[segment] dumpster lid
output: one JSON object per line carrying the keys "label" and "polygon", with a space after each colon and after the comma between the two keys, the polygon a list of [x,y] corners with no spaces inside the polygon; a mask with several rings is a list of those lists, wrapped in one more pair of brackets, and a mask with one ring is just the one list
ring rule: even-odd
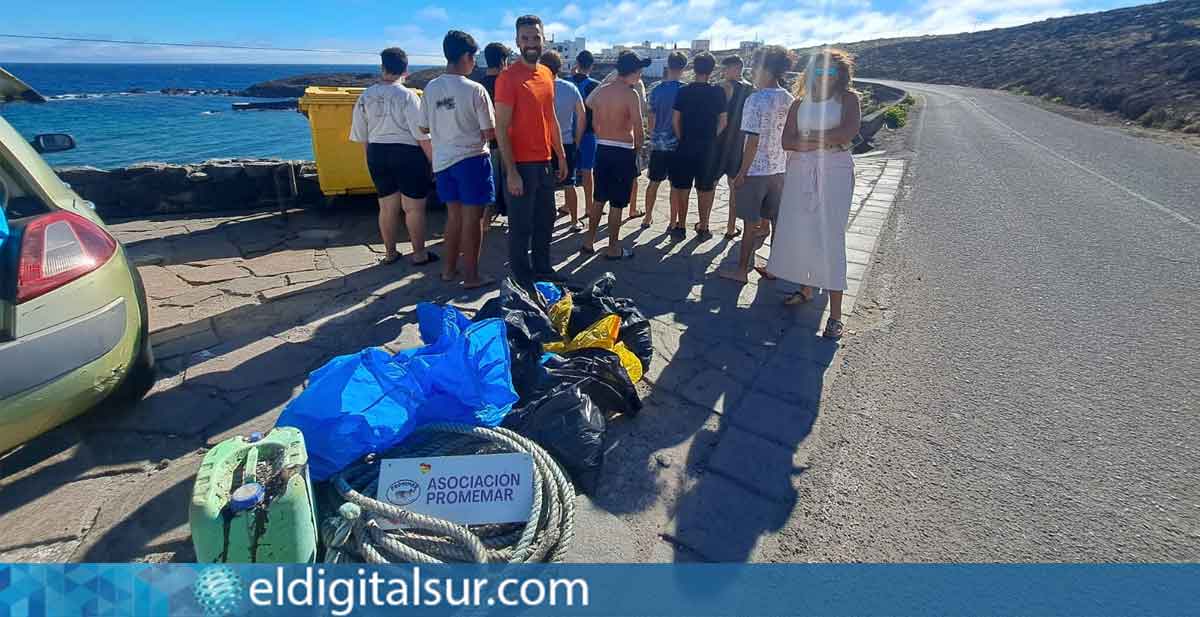
{"label": "dumpster lid", "polygon": [[352,104],[365,89],[360,87],[316,86],[308,86],[300,100],[300,105],[311,104]]}

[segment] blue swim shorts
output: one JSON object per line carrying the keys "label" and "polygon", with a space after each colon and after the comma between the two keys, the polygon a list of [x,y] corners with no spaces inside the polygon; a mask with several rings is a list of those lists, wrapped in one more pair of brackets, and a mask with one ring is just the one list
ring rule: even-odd
{"label": "blue swim shorts", "polygon": [[490,157],[485,154],[462,160],[447,168],[436,173],[436,185],[439,198],[444,203],[455,202],[472,206],[482,206],[492,203],[495,199],[495,188]]}

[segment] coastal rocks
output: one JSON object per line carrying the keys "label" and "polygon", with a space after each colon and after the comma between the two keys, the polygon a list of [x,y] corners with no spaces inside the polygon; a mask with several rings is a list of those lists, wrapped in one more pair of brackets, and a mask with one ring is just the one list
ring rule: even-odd
{"label": "coastal rocks", "polygon": [[71,186],[81,197],[94,203],[101,216],[117,217],[254,208],[272,208],[318,202],[321,196],[312,162],[296,161],[241,159],[218,159],[190,165],[159,163],[142,163],[124,168],[107,171],[91,167],[65,167],[57,169],[60,178]]}
{"label": "coastal rocks", "polygon": [[253,85],[241,91],[240,96],[267,98],[297,98],[303,95],[306,87],[314,85],[352,87],[366,87],[376,82],[379,78],[378,73],[337,73],[333,74],[310,74],[263,82]]}
{"label": "coastal rocks", "polygon": [[[191,88],[180,88],[170,87],[159,90],[160,94],[178,96],[235,96],[239,94],[236,90],[221,88],[201,88],[197,89]],[[136,89],[128,91],[135,94],[134,90],[140,90],[139,94],[146,91]]]}

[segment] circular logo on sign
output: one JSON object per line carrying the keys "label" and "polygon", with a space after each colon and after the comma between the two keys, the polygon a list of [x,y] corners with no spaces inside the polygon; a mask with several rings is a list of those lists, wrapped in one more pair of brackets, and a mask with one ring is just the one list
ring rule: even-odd
{"label": "circular logo on sign", "polygon": [[413,503],[418,499],[420,492],[420,485],[411,480],[403,479],[395,482],[389,486],[386,495],[387,500],[391,503],[398,506],[405,506]]}

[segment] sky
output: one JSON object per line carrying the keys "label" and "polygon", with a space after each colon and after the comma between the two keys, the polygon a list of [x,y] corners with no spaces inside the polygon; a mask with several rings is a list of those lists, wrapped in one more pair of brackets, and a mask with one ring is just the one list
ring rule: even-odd
{"label": "sky", "polygon": [[794,47],[926,34],[945,34],[1013,26],[1050,18],[1141,4],[1135,0],[679,0],[521,0],[494,2],[471,0],[343,0],[316,2],[309,0],[210,0],[200,3],[53,0],[49,2],[10,3],[3,11],[0,34],[29,34],[72,37],[339,50],[333,53],[228,50],[23,40],[0,37],[0,62],[202,62],[309,64],[376,64],[378,50],[395,44],[408,50],[412,64],[441,64],[440,40],[448,29],[471,32],[481,46],[493,40],[512,44],[514,17],[528,12],[542,16],[547,32],[559,39],[586,36],[589,50],[649,40],[657,44],[688,46],[692,39],[711,39],[714,49],[736,47],[739,41],[754,40]]}

